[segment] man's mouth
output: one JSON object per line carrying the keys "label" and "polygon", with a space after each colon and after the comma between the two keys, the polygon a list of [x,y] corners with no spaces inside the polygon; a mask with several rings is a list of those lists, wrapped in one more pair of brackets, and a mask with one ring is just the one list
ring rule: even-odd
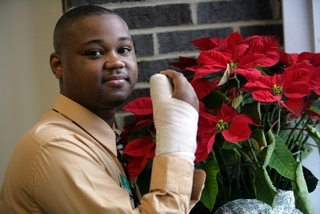
{"label": "man's mouth", "polygon": [[117,86],[117,87],[121,86],[128,81],[129,77],[125,75],[121,75],[117,74],[119,75],[112,75],[105,78],[104,78],[102,82],[105,84],[109,84],[108,85],[112,84],[113,86]]}
{"label": "man's mouth", "polygon": [[114,82],[119,81],[125,81],[129,78],[125,75],[113,75],[109,76],[103,79],[103,82],[116,81]]}

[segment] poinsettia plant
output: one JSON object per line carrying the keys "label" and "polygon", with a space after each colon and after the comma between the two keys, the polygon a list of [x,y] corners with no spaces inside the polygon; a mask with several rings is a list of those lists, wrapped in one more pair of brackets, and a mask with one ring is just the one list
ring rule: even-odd
{"label": "poinsettia plant", "polygon": [[[195,91],[200,102],[195,167],[206,171],[207,177],[198,210],[203,209],[200,213],[210,212],[230,201],[240,198],[255,198],[272,206],[278,189],[290,190],[294,191],[296,207],[304,213],[314,213],[309,197],[309,192],[316,188],[308,181],[318,181],[309,170],[302,166],[302,160],[312,148],[319,148],[320,140],[320,135],[315,127],[320,117],[320,53],[305,52],[298,54],[290,54],[281,50],[278,39],[272,36],[252,36],[244,38],[237,31],[224,38],[201,38],[190,42],[199,50],[199,54],[196,58],[186,57],[179,57],[179,61],[171,63],[189,80]],[[127,104],[124,109],[134,114],[135,122],[125,126],[121,136],[126,145],[124,153],[129,157],[128,167],[131,179],[136,181],[143,191],[147,191],[152,159],[155,154],[156,131],[153,122],[151,97],[140,97]],[[308,138],[313,139],[315,143],[310,144]]]}

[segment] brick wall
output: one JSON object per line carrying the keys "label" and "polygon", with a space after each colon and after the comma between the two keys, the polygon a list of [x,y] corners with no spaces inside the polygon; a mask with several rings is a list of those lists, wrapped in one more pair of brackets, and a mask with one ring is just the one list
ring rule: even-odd
{"label": "brick wall", "polygon": [[[168,62],[176,60],[178,56],[198,56],[196,51],[189,41],[202,37],[224,37],[233,32],[238,31],[245,37],[256,34],[261,35],[274,35],[279,37],[283,45],[283,36],[281,6],[281,0],[160,0],[71,0],[63,0],[64,9],[70,8],[86,4],[93,4],[100,5],[113,10],[119,14],[127,23],[130,29],[135,45],[139,70],[139,76],[137,85],[129,100],[142,96],[149,96],[149,87],[148,80],[151,75],[165,69],[175,69],[169,66]],[[121,107],[116,116],[116,123],[120,129],[126,124],[133,120],[131,115],[121,110]]]}

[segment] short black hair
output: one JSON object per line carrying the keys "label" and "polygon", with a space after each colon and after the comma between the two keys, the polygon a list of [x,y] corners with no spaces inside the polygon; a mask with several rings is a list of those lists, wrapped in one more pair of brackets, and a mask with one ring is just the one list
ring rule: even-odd
{"label": "short black hair", "polygon": [[113,11],[103,7],[95,5],[83,5],[85,6],[80,6],[72,9],[67,12],[61,16],[59,20],[58,20],[54,29],[53,38],[53,44],[55,52],[59,53],[61,50],[63,35],[62,36],[64,29],[65,29],[69,26],[75,22],[87,17],[94,16],[98,16],[107,14],[114,15],[118,15]]}

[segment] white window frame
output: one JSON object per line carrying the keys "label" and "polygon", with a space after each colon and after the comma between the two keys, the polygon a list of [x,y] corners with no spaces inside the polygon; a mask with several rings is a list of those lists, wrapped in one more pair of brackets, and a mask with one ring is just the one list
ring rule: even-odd
{"label": "white window frame", "polygon": [[[313,52],[319,53],[320,51],[320,0],[282,0],[283,21],[284,35],[284,48],[286,52],[290,53]],[[307,158],[303,160],[303,165],[307,168],[320,180],[320,157],[319,153],[317,149],[313,149],[311,153]],[[316,190],[310,194],[314,209],[315,213],[320,213],[320,184],[318,184]],[[320,126],[317,126],[318,130],[320,129]]]}
{"label": "white window frame", "polygon": [[305,51],[316,52],[320,52],[320,13],[319,15],[320,7],[320,0],[282,0],[283,15],[284,35],[284,42],[285,50],[290,53],[299,53]]}

